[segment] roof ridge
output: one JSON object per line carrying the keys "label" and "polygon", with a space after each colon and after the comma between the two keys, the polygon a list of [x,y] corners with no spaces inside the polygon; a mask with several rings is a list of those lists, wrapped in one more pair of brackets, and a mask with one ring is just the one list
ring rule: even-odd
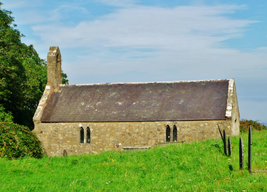
{"label": "roof ridge", "polygon": [[155,84],[172,83],[182,83],[199,82],[208,82],[217,81],[215,82],[222,81],[226,81],[226,80],[228,81],[232,79],[210,79],[208,80],[188,80],[172,81],[156,81],[152,82],[154,81],[146,82],[120,82],[104,83],[96,83],[80,84],[75,84],[69,85],[61,84],[60,87],[71,86],[82,86],[99,85],[112,85],[129,84]]}

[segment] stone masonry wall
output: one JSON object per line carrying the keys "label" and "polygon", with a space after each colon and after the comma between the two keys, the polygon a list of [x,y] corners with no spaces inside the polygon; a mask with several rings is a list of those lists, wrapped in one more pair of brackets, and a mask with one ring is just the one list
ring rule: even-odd
{"label": "stone masonry wall", "polygon": [[239,135],[240,129],[240,115],[239,111],[238,102],[236,91],[236,88],[234,84],[233,89],[233,104],[232,111],[231,124],[231,128],[232,130],[231,135],[235,136]]}
{"label": "stone masonry wall", "polygon": [[240,123],[240,117],[238,103],[236,90],[235,83],[234,79],[229,79],[228,91],[227,104],[226,112],[225,116],[227,120],[231,120],[231,135],[234,136],[240,135],[239,134],[240,127],[239,129]]}
{"label": "stone masonry wall", "polygon": [[[171,142],[172,140],[172,134],[173,126],[176,124],[178,136],[178,142],[184,141],[187,142],[198,140],[200,141],[212,138],[220,138],[220,136],[217,125],[219,124],[222,130],[225,129],[228,136],[231,134],[231,120],[223,120],[221,121],[179,121],[171,122],[173,121],[155,122],[128,122],[112,123],[110,122],[94,123],[35,123],[35,129],[33,130],[41,141],[44,148],[49,156],[62,156],[63,150],[66,150],[68,155],[75,154],[94,153],[98,153],[110,150],[123,150],[123,147],[136,146],[134,147],[153,146],[159,143],[166,143],[166,128],[168,124],[171,129]],[[91,131],[91,143],[80,143],[80,129],[81,125],[84,129],[86,138],[86,128],[89,127]]]}

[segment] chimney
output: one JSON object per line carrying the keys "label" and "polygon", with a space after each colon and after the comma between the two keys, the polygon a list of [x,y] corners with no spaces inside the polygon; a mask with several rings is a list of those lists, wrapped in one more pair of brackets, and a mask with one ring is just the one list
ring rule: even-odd
{"label": "chimney", "polygon": [[61,66],[61,54],[59,48],[60,47],[55,46],[51,46],[48,53],[47,58],[47,84],[53,86],[54,89],[58,89],[60,84],[61,84],[62,80],[61,71],[62,73]]}

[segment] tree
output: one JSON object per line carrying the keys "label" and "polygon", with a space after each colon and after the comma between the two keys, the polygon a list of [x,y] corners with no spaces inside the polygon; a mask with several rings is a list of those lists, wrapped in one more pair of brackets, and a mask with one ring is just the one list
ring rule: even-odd
{"label": "tree", "polygon": [[18,109],[22,108],[22,103],[20,102],[23,98],[23,86],[25,79],[25,70],[22,64],[19,60],[20,48],[22,44],[20,40],[22,36],[18,30],[14,29],[15,25],[10,26],[14,20],[12,16],[10,11],[0,9],[0,64],[0,103],[2,104],[2,108],[7,112],[14,112]]}
{"label": "tree", "polygon": [[[0,1],[0,102],[1,106],[0,115],[5,116],[12,114],[14,122],[19,124],[28,126],[32,130],[33,126],[32,118],[41,97],[47,81],[47,71],[46,62],[40,58],[32,44],[28,46],[20,41],[23,36],[16,28],[17,26],[13,23],[15,19],[11,16],[12,12],[1,8],[2,3]],[[67,76],[64,72],[62,82],[68,84]]]}
{"label": "tree", "polygon": [[13,117],[10,111],[9,113],[6,112],[4,107],[0,104],[0,122],[13,122]]}

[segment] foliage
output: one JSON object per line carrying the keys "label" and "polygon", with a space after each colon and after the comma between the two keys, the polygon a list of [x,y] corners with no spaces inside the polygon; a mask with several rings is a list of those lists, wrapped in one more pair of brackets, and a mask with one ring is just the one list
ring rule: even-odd
{"label": "foliage", "polygon": [[62,72],[61,74],[62,76],[62,84],[67,84],[68,85],[69,84],[69,80],[67,78],[67,74]]}
{"label": "foliage", "polygon": [[240,132],[248,132],[249,128],[250,125],[252,129],[259,131],[267,129],[267,127],[263,124],[262,124],[257,121],[243,119],[243,120],[240,121]]}
{"label": "foliage", "polygon": [[[0,179],[2,183],[0,186],[0,191],[244,191],[266,191],[267,178],[263,169],[267,169],[267,160],[266,145],[267,130],[262,132],[253,131],[253,148],[252,152],[253,156],[252,168],[255,173],[251,174],[248,172],[246,164],[244,170],[239,170],[239,163],[238,150],[239,137],[232,137],[233,157],[228,157],[223,154],[223,144],[221,139],[201,142],[169,144],[144,151],[110,151],[95,155],[93,154],[87,155],[60,157],[44,157],[40,159],[26,158],[10,161],[6,159],[0,159]],[[245,163],[247,162],[247,155],[248,133],[243,133],[239,136],[243,137],[245,154]],[[256,173],[256,170],[260,170],[264,173]]]}
{"label": "foliage", "polygon": [[23,36],[16,28],[15,30],[16,25],[12,24],[15,20],[11,16],[12,12],[0,8],[0,16],[1,20],[0,25],[0,63],[1,61],[0,70],[0,101],[7,113],[11,112],[16,123],[32,126],[32,122],[31,119],[40,98],[46,82],[46,77],[44,61],[40,59],[37,53],[34,49],[32,45],[28,46],[20,41]]}
{"label": "foliage", "polygon": [[19,125],[11,122],[0,122],[0,157],[6,157],[10,159],[22,157],[26,156],[38,158],[41,158],[43,150],[41,146],[41,143],[37,138],[30,130],[28,127]]}
{"label": "foliage", "polygon": [[0,104],[0,122],[13,122],[13,117],[11,113],[12,112],[7,112],[9,113],[5,112],[5,111],[4,107]]}
{"label": "foliage", "polygon": [[[12,12],[1,8],[2,3],[0,2],[0,78],[0,102],[4,108],[5,113],[13,115],[14,122],[33,128],[32,116],[33,116],[46,84],[47,80],[46,62],[44,60],[40,59],[38,54],[32,45],[28,46],[20,41],[23,36],[16,28],[15,30],[14,18],[11,16]],[[67,75],[63,73],[63,82],[68,84]]]}

